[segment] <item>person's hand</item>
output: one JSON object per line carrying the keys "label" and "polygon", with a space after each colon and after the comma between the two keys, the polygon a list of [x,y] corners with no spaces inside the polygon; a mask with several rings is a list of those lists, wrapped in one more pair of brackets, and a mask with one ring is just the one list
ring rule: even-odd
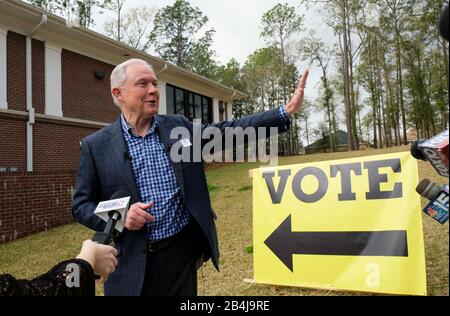
{"label": "person's hand", "polygon": [[85,260],[90,263],[93,268],[95,274],[100,275],[103,282],[107,279],[108,275],[114,271],[116,266],[118,262],[115,257],[117,254],[117,250],[113,247],[108,245],[104,245],[96,243],[91,240],[85,240],[83,243],[82,248],[79,254],[76,258]]}
{"label": "person's hand", "polygon": [[304,97],[304,90],[308,76],[309,72],[308,70],[305,70],[302,75],[300,79],[296,90],[294,94],[291,98],[286,106],[286,112],[290,115],[292,115],[296,113],[302,105]]}
{"label": "person's hand", "polygon": [[138,230],[142,228],[147,222],[155,220],[154,216],[153,216],[145,210],[152,207],[155,204],[152,202],[146,204],[139,202],[132,205],[129,209],[127,213],[125,223],[125,227],[130,230]]}

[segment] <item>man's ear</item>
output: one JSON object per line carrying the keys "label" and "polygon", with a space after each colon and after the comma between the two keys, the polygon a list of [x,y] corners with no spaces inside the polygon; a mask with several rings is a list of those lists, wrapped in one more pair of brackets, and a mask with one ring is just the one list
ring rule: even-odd
{"label": "man's ear", "polygon": [[119,98],[119,97],[121,94],[121,90],[119,88],[115,87],[114,89],[113,87],[111,91],[113,95],[117,98]]}

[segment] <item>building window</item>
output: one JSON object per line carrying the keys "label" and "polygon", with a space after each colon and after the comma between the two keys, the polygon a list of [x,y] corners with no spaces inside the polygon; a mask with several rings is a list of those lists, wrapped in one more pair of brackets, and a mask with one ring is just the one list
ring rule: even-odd
{"label": "building window", "polygon": [[200,95],[190,91],[167,84],[166,89],[167,114],[181,114],[185,116],[190,120],[197,119],[201,119],[203,123],[212,123],[212,99],[208,97]]}

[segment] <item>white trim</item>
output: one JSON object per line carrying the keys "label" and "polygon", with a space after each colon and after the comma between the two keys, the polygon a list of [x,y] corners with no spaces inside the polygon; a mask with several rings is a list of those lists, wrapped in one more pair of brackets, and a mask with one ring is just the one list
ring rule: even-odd
{"label": "white trim", "polygon": [[7,98],[7,34],[8,30],[4,28],[0,24],[0,109],[8,109]]}
{"label": "white trim", "polygon": [[213,98],[213,102],[212,106],[213,112],[213,123],[217,123],[220,122],[219,115],[219,99],[215,98]]}
{"label": "white trim", "polygon": [[107,126],[111,124],[109,123],[94,121],[79,119],[70,118],[54,116],[37,113],[36,114],[36,118],[38,122],[52,122],[61,124],[68,125],[85,128],[99,128],[99,129]]}
{"label": "white trim", "polygon": [[61,54],[62,50],[63,49],[59,46],[53,43],[51,43],[47,41],[46,43],[45,41],[45,48],[47,48],[57,52]]}
{"label": "white trim", "polygon": [[45,42],[45,114],[63,117],[62,108],[62,81],[61,58],[61,53],[62,49],[52,43]]}
{"label": "white trim", "polygon": [[161,114],[167,114],[167,106],[166,87],[166,82],[158,80],[158,86],[160,93],[159,104],[159,108],[158,113]]}
{"label": "white trim", "polygon": [[[99,129],[110,125],[110,123],[78,119],[61,117],[42,114],[40,113],[35,113],[34,116],[36,122],[44,122],[57,123],[57,124],[74,126],[82,128],[97,128]],[[17,118],[22,120],[26,120],[30,116],[29,112],[8,109],[4,110],[5,109],[0,109],[0,117],[13,118]]]}

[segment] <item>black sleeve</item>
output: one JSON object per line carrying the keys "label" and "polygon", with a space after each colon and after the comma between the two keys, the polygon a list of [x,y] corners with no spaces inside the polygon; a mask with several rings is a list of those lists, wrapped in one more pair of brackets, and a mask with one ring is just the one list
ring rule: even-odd
{"label": "black sleeve", "polygon": [[15,278],[10,274],[0,275],[0,296],[95,296],[95,285],[94,272],[92,266],[87,262],[81,259],[73,259],[61,262],[55,266],[46,273],[31,280],[19,280]]}

